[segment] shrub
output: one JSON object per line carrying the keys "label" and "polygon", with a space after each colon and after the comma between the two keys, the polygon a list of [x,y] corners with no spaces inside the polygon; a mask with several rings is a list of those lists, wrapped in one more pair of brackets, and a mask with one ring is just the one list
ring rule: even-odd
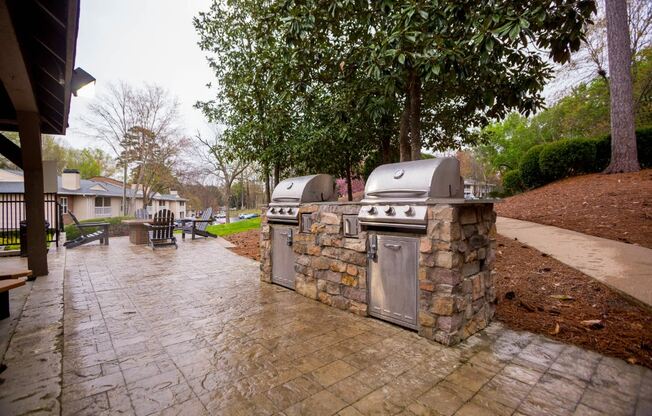
{"label": "shrub", "polygon": [[[112,217],[108,218],[100,218],[84,220],[80,221],[80,223],[104,223],[109,222],[109,234],[111,237],[116,236],[123,236],[128,235],[128,227],[120,222],[125,219],[133,219],[133,217]],[[66,233],[66,240],[71,240],[77,238],[80,234],[79,230],[74,223],[65,226],[64,230]],[[88,228],[87,231],[92,232],[96,230],[95,228]]]}
{"label": "shrub", "polygon": [[595,140],[587,139],[574,139],[570,140],[561,140],[545,145],[539,155],[539,167],[543,175],[550,180],[557,180],[566,177],[578,174],[591,172],[595,169],[596,161],[596,147]]}
{"label": "shrub", "polygon": [[[641,168],[652,168],[652,127],[647,127],[636,130],[637,148],[638,158]],[[594,172],[600,172],[608,167],[611,157],[611,135],[607,135],[602,137],[593,139],[596,146],[596,158]]]}
{"label": "shrub", "polygon": [[609,135],[594,139],[593,139],[596,149],[596,154],[594,166],[592,170],[594,172],[600,172],[606,169],[609,164],[611,155],[611,140]]}
{"label": "shrub", "polygon": [[637,149],[639,162],[642,168],[652,168],[652,126],[647,128],[643,128],[636,131],[637,143]]}
{"label": "shrub", "polygon": [[522,182],[521,173],[519,170],[512,170],[505,173],[502,180],[504,191],[506,195],[512,195],[523,191],[524,187]]}
{"label": "shrub", "polygon": [[539,156],[545,145],[536,145],[529,149],[522,158],[519,165],[520,177],[520,181],[525,188],[532,188],[543,185],[547,182],[540,169],[539,162]]}

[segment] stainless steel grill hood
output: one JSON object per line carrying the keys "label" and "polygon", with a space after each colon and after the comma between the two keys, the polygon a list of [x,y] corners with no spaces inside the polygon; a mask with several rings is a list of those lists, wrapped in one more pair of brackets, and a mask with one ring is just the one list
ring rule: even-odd
{"label": "stainless steel grill hood", "polygon": [[464,197],[463,181],[460,175],[460,167],[458,159],[446,157],[382,165],[375,169],[368,178],[365,188],[365,194],[358,217],[362,225],[380,225],[404,228],[425,229],[427,224],[427,205],[441,199],[456,199]]}
{"label": "stainless steel grill hood", "polygon": [[289,178],[282,181],[275,187],[267,213],[269,222],[298,223],[298,206],[303,203],[318,202],[323,202],[336,200],[335,183],[332,176],[323,174]]}

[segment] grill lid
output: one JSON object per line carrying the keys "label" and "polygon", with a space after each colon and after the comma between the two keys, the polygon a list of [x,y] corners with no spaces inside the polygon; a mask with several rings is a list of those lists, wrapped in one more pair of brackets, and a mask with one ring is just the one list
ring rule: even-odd
{"label": "grill lid", "polygon": [[297,205],[301,203],[314,202],[321,202],[334,200],[336,195],[334,191],[335,183],[331,175],[323,174],[305,176],[290,178],[281,181],[275,188],[272,195],[272,203],[276,205],[286,204]]}
{"label": "grill lid", "polygon": [[429,159],[381,165],[372,172],[366,183],[363,203],[400,202],[400,201],[425,202],[432,198],[463,198],[463,183],[460,173],[459,161],[455,158],[449,157]]}
{"label": "grill lid", "polygon": [[314,175],[290,178],[281,181],[274,189],[267,213],[268,221],[275,222],[293,224],[298,224],[298,219],[299,211],[297,207],[302,203],[331,201],[336,199],[336,194],[334,191],[335,183],[331,175],[321,174]]}

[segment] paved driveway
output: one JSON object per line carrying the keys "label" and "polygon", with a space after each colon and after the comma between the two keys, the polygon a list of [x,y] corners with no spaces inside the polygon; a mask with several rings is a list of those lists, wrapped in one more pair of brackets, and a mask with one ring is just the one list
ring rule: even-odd
{"label": "paved driveway", "polygon": [[214,240],[187,241],[177,249],[161,249],[154,252],[146,248],[130,246],[125,238],[114,238],[109,247],[88,246],[66,251],[62,409],[63,415],[134,414],[228,414],[343,415],[402,414],[407,415],[608,414],[650,414],[652,407],[652,371],[526,333],[511,332],[496,324],[456,348],[447,348],[420,338],[415,333],[369,318],[362,318],[326,306],[276,286],[258,283],[258,263],[232,254]]}

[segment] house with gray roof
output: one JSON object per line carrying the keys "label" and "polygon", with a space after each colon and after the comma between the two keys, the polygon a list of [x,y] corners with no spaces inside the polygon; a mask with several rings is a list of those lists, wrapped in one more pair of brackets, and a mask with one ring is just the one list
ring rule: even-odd
{"label": "house with gray roof", "polygon": [[[117,185],[117,181],[104,178],[81,179],[79,171],[72,169],[66,169],[61,176],[57,176],[57,194],[63,213],[73,212],[79,220],[123,216],[122,208],[123,186]],[[147,208],[150,216],[161,209],[167,209],[173,212],[176,218],[184,218],[188,215],[187,204],[187,199],[183,198],[174,190],[167,194],[155,194],[151,203]],[[24,184],[20,173],[13,171],[0,170],[0,194],[20,194],[24,192]],[[135,196],[134,205],[129,211],[133,213],[137,209],[142,207],[143,199],[141,190],[129,188],[125,192],[128,200]]]}

